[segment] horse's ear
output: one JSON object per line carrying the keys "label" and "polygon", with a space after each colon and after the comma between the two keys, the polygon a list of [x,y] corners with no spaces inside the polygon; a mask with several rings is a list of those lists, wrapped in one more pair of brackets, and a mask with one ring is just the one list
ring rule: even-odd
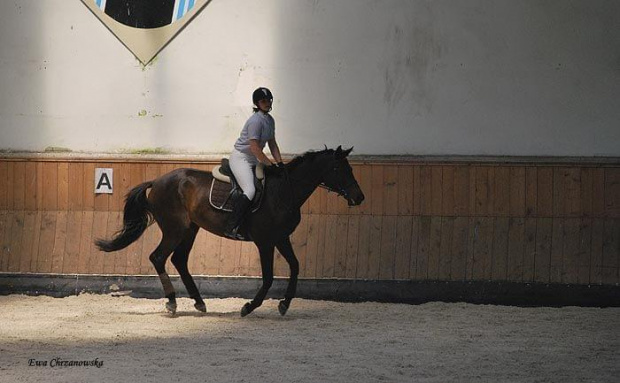
{"label": "horse's ear", "polygon": [[340,155],[342,153],[342,149],[341,145],[339,145],[335,152],[337,154],[335,155]]}
{"label": "horse's ear", "polygon": [[352,152],[353,148],[352,146],[351,148],[344,150],[343,154],[344,154],[345,157],[349,155]]}

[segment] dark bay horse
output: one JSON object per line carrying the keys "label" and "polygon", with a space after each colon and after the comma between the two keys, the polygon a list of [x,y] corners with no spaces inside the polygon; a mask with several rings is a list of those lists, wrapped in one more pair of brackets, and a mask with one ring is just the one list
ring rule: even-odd
{"label": "dark bay horse", "polygon": [[[161,242],[149,257],[159,275],[167,300],[166,309],[174,315],[177,307],[175,290],[165,269],[166,259],[172,254],[172,263],[178,271],[190,297],[195,300],[195,309],[206,313],[206,306],[188,269],[188,257],[198,231],[201,228],[222,237],[230,214],[212,207],[208,201],[209,187],[213,178],[211,172],[188,169],[177,169],[154,180],[143,183],[133,188],[127,195],[124,209],[123,228],[110,240],[99,239],[95,242],[99,249],[108,252],[120,250],[137,240],[154,220],[162,231]],[[243,317],[261,305],[273,281],[274,248],[278,249],[290,266],[290,277],[284,300],[280,301],[278,308],[281,315],[286,313],[295,294],[299,269],[299,265],[289,238],[301,220],[300,208],[318,186],[336,192],[347,200],[349,206],[360,205],[365,198],[355,178],[347,158],[352,149],[344,150],[339,148],[307,153],[295,158],[286,165],[285,172],[267,172],[264,197],[260,209],[249,215],[240,229],[245,238],[251,238],[259,250],[263,283],[253,300],[245,304],[240,312]]]}

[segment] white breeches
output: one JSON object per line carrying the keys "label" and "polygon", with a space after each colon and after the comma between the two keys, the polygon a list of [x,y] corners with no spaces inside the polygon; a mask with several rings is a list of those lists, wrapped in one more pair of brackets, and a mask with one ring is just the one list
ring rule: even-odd
{"label": "white breeches", "polygon": [[256,192],[254,182],[253,168],[258,164],[258,161],[253,154],[246,154],[234,149],[229,158],[230,167],[239,185],[249,200],[252,201]]}

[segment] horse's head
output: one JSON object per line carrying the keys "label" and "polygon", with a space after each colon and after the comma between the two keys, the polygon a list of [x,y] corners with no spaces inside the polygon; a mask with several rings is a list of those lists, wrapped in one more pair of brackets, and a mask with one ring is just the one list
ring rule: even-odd
{"label": "horse's head", "polygon": [[349,206],[356,206],[361,204],[364,199],[364,195],[357,182],[353,174],[351,166],[348,162],[347,157],[353,148],[343,150],[340,145],[333,153],[333,158],[329,161],[328,169],[325,174],[321,185],[331,191],[333,191],[344,197],[347,201]]}

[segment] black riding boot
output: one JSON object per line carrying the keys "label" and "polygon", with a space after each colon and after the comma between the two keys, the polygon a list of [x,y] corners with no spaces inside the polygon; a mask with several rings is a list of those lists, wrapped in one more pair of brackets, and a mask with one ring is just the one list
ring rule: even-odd
{"label": "black riding boot", "polygon": [[243,221],[245,217],[246,211],[251,207],[251,202],[244,193],[236,201],[232,212],[228,222],[228,225],[224,233],[225,236],[232,239],[241,239],[237,232]]}

